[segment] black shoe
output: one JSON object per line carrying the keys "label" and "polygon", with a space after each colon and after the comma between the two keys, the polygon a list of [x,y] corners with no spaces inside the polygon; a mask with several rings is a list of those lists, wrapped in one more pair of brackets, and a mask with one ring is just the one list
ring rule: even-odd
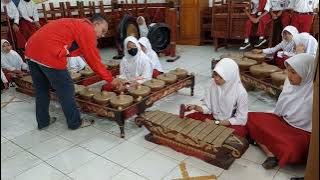
{"label": "black shoe", "polygon": [[293,177],[291,178],[289,179],[291,180],[304,180],[304,177]]}
{"label": "black shoe", "polygon": [[278,161],[276,157],[269,157],[263,162],[262,166],[266,169],[272,169],[276,167],[277,165],[278,167]]}
{"label": "black shoe", "polygon": [[124,55],[117,55],[112,58],[114,59],[122,59]]}
{"label": "black shoe", "polygon": [[241,50],[245,50],[251,47],[251,43],[249,41],[248,43],[244,43],[239,49]]}
{"label": "black shoe", "polygon": [[261,46],[267,42],[267,40],[265,39],[259,39],[258,43],[255,45],[254,44],[254,48],[255,46],[256,48]]}

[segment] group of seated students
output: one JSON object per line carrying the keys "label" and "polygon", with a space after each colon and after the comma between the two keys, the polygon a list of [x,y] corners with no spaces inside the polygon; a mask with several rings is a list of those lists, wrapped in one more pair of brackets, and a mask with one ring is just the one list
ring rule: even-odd
{"label": "group of seated students", "polygon": [[41,26],[39,22],[39,16],[37,7],[32,0],[20,0],[17,6],[15,4],[12,0],[1,0],[1,12],[4,12],[4,8],[5,6],[7,10],[7,14],[10,20],[10,22],[12,29],[12,37],[10,33],[8,33],[8,41],[9,39],[12,44],[11,40],[12,38],[16,46],[17,50],[21,51],[23,52],[25,47],[26,41],[30,38],[33,33],[37,31]]}
{"label": "group of seated students", "polygon": [[319,0],[251,0],[251,10],[245,8],[245,12],[248,17],[248,19],[245,25],[244,34],[245,38],[244,43],[240,48],[240,50],[244,50],[249,48],[252,46],[249,39],[252,34],[254,25],[257,24],[257,29],[256,34],[259,38],[258,42],[253,46],[256,48],[260,47],[267,43],[267,39],[265,37],[269,35],[270,30],[268,31],[273,20],[279,20],[283,28],[289,25],[295,26],[300,33],[305,32],[309,33],[311,29],[313,23],[314,17],[314,12],[317,12],[319,8]]}

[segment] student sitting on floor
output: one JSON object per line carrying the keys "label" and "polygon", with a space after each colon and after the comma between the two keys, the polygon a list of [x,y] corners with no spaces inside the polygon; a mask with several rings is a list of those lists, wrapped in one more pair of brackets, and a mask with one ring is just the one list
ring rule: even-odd
{"label": "student sitting on floor", "polygon": [[86,63],[81,56],[77,56],[75,57],[68,57],[68,70],[71,71],[78,72],[86,68],[87,64]]}
{"label": "student sitting on floor", "polygon": [[265,38],[266,29],[267,25],[271,22],[270,14],[266,9],[265,11],[266,0],[252,0],[251,3],[252,3],[251,12],[250,14],[246,8],[245,13],[249,18],[246,22],[244,28],[245,26],[245,35],[244,33],[245,38],[244,43],[240,48],[240,50],[244,50],[249,48],[250,46],[251,48],[251,44],[249,40],[250,36],[251,36],[254,24],[258,24],[258,29],[256,33],[257,36],[259,36],[259,40],[256,45],[253,46],[255,47],[259,47],[266,43],[267,41]]}
{"label": "student sitting on floor", "polygon": [[163,73],[162,65],[161,64],[159,58],[157,54],[152,48],[151,44],[148,38],[144,37],[141,37],[139,40],[139,42],[141,46],[142,50],[150,59],[152,63],[153,67],[153,76],[154,78]]}
{"label": "student sitting on floor", "polygon": [[293,56],[285,61],[288,72],[288,77],[285,82],[282,93],[280,95],[275,108],[274,113],[254,112],[248,113],[248,120],[247,127],[250,137],[258,144],[268,157],[262,165],[266,169],[271,169],[275,167],[279,164],[281,168],[287,164],[293,164],[306,162],[307,158],[309,145],[312,119],[313,88],[314,68],[315,56],[304,53]]}
{"label": "student sitting on floor", "polygon": [[318,46],[318,42],[317,41],[313,36],[308,33],[301,33],[294,36],[293,41],[294,41],[296,54],[302,53],[306,53],[314,56],[315,58]]}
{"label": "student sitting on floor", "polygon": [[[138,41],[135,37],[131,36],[130,36],[125,39],[124,44],[124,53],[125,55],[122,60],[120,64],[120,73],[119,78],[125,80],[129,86],[134,86],[138,84],[141,84],[146,81],[152,79],[152,74],[153,70],[151,61],[147,55],[143,52],[140,45]],[[102,87],[102,90],[109,91],[117,87],[111,87],[111,86],[107,84]]]}
{"label": "student sitting on floor", "polygon": [[12,48],[10,44],[7,40],[3,39],[1,41],[1,67],[3,70],[9,82],[11,79],[15,75],[20,77],[24,75],[26,71],[29,71],[28,65],[25,63],[23,61],[19,54],[16,51],[12,50]]}
{"label": "student sitting on floor", "polygon": [[31,36],[31,35],[37,31],[41,26],[39,22],[39,16],[37,7],[32,0],[20,0],[18,7],[21,17],[20,21],[20,25],[21,31],[24,35],[25,39],[28,40]]}
{"label": "student sitting on floor", "polygon": [[287,58],[292,56],[295,55],[293,37],[298,34],[298,30],[294,27],[292,26],[288,26],[284,28],[282,32],[282,41],[277,45],[275,47],[263,49],[263,50],[258,49],[254,49],[253,52],[258,53],[264,53],[268,55],[270,55],[276,53],[278,54],[275,57],[275,64],[279,67],[283,69],[285,69],[284,62]]}
{"label": "student sitting on floor", "polygon": [[139,28],[140,36],[141,37],[147,37],[148,33],[148,28],[144,17],[143,16],[139,16],[137,19],[137,23]]}
{"label": "student sitting on floor", "polygon": [[245,126],[247,121],[248,105],[248,96],[246,91],[241,82],[240,77],[238,65],[231,59],[227,58],[224,58],[217,63],[213,71],[212,78],[212,83],[210,89],[207,89],[202,105],[181,105],[180,113],[184,114],[184,111],[189,111],[193,110],[197,111],[186,116],[189,118],[195,119],[226,126],[235,129],[235,134],[242,137],[246,137],[247,133]]}

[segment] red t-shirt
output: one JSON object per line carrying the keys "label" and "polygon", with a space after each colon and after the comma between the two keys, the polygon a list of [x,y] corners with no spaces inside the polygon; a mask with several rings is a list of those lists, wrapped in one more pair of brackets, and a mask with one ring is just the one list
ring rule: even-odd
{"label": "red t-shirt", "polygon": [[[112,80],[112,75],[110,71],[108,71],[102,63],[98,48],[97,47],[97,40],[94,29],[91,22],[87,19],[81,19],[63,18],[51,22],[45,25],[32,35],[29,39],[26,45],[25,52],[25,56],[39,63],[54,69],[67,69],[67,56],[76,56],[80,54],[84,57],[87,63],[90,67],[96,74],[100,75],[102,79],[111,82]],[[79,46],[73,51],[68,54],[68,50],[74,42]]]}

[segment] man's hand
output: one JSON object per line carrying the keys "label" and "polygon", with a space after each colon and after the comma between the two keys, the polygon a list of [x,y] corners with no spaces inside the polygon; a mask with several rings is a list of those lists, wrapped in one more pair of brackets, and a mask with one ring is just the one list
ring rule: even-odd
{"label": "man's hand", "polygon": [[35,22],[34,22],[37,28],[39,29],[41,26],[39,22],[37,21]]}
{"label": "man's hand", "polygon": [[12,27],[15,32],[18,32],[19,30],[19,26],[17,24],[13,24],[13,26]]}

